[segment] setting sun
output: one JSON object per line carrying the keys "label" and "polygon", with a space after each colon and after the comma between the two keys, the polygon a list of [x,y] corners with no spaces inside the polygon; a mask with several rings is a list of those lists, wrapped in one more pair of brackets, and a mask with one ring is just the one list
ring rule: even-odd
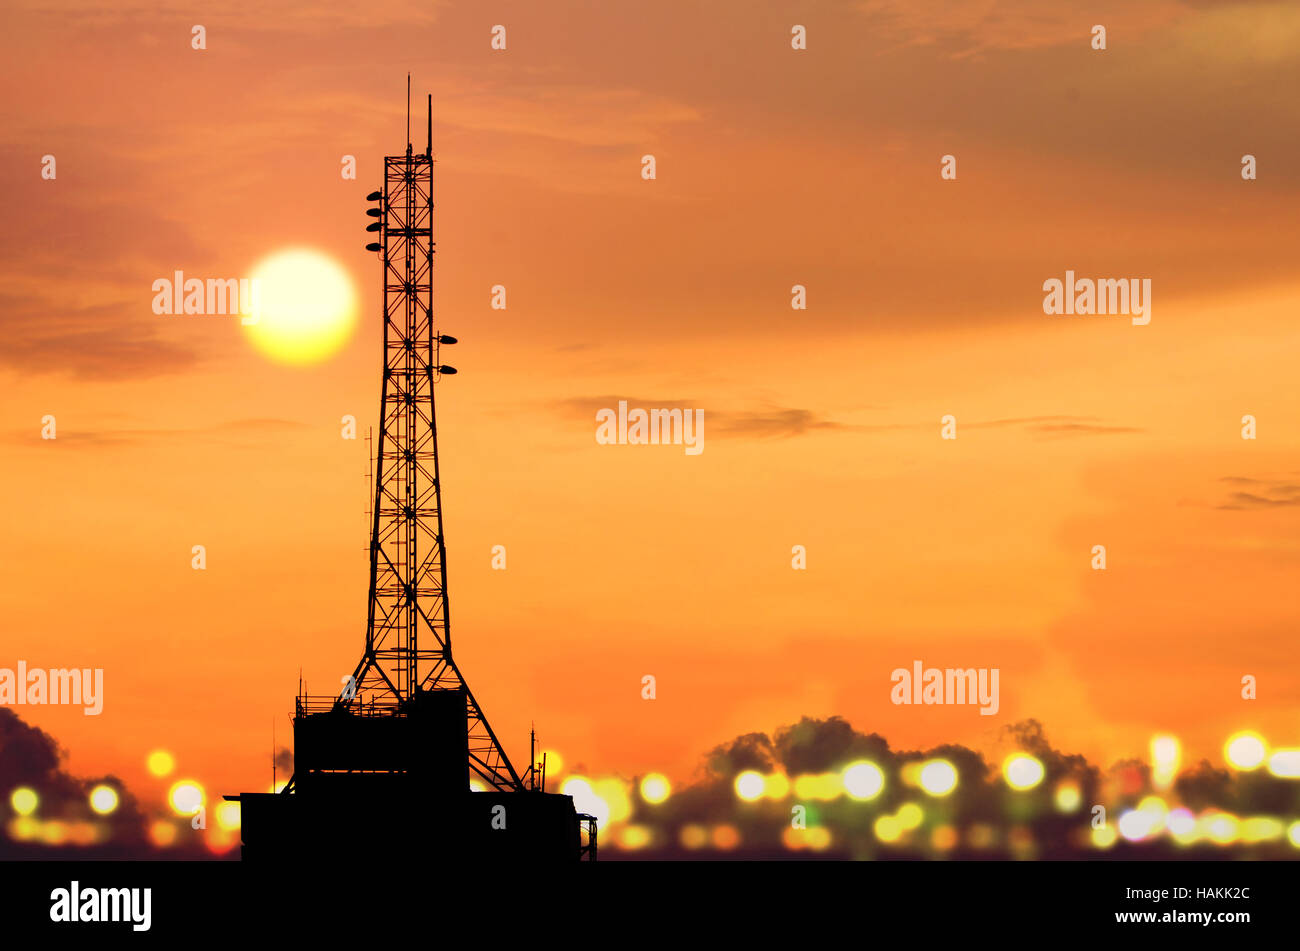
{"label": "setting sun", "polygon": [[357,296],[348,273],[330,257],[309,249],[290,249],[274,253],[257,264],[252,273],[256,297],[255,319],[243,324],[249,338],[260,352],[278,362],[293,364],[317,364],[336,354],[349,339],[356,323]]}

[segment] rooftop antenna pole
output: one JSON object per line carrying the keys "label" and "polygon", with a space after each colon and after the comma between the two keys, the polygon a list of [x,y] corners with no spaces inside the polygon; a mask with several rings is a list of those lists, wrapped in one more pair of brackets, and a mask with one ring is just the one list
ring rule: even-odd
{"label": "rooftop antenna pole", "polygon": [[428,96],[428,128],[426,154],[431,158],[432,137],[431,128],[431,92]]}
{"label": "rooftop antenna pole", "polygon": [[411,152],[410,133],[410,92],[411,84],[409,70],[408,72],[407,107],[407,119],[406,123],[408,143],[407,153],[409,156]]}

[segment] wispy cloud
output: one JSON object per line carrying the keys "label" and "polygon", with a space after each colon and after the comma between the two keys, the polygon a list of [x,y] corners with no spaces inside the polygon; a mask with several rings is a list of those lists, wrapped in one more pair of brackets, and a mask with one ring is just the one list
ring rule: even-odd
{"label": "wispy cloud", "polygon": [[[86,429],[58,428],[55,443],[81,449],[104,449],[166,440],[197,439],[239,445],[239,437],[281,433],[306,428],[306,424],[292,420],[273,418],[249,418],[224,422],[201,427],[165,429]],[[41,437],[39,427],[34,426],[28,430],[7,432],[0,440],[8,444],[31,446],[49,444]]]}
{"label": "wispy cloud", "polygon": [[1227,499],[1216,507],[1221,510],[1238,510],[1300,506],[1300,483],[1283,479],[1267,480],[1247,477],[1230,476],[1223,477],[1218,481],[1241,488],[1230,493]]}

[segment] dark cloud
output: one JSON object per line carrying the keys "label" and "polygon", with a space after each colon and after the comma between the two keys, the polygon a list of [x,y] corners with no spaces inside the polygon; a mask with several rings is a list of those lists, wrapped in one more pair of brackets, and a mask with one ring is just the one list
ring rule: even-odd
{"label": "dark cloud", "polygon": [[[27,786],[39,796],[38,815],[45,821],[78,822],[94,821],[107,826],[108,844],[58,850],[86,857],[138,857],[149,851],[145,835],[145,818],[135,797],[115,775],[86,778],[77,778],[64,771],[62,764],[65,754],[53,738],[43,731],[26,723],[8,707],[0,707],[0,793],[0,814],[7,826],[16,818],[9,801],[13,788]],[[120,797],[117,809],[107,817],[97,817],[89,807],[89,792],[100,783],[113,787]],[[0,859],[30,857],[35,848],[44,856],[56,850],[15,841],[7,827],[0,840]],[[65,857],[80,857],[68,853]]]}

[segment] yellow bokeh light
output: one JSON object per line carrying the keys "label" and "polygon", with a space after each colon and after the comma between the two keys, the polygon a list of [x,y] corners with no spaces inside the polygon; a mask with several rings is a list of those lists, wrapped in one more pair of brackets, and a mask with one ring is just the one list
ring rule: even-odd
{"label": "yellow bokeh light", "polygon": [[1289,748],[1275,750],[1268,759],[1268,770],[1274,777],[1292,779],[1300,778],[1300,749]]}
{"label": "yellow bokeh light", "polygon": [[853,763],[844,769],[841,779],[842,785],[849,797],[858,801],[868,801],[874,799],[883,791],[885,783],[884,772],[874,763],[866,760]]}
{"label": "yellow bokeh light", "polygon": [[747,802],[754,802],[763,796],[765,785],[764,777],[756,771],[749,770],[741,773],[736,777],[734,784],[735,792],[740,799]]}
{"label": "yellow bokeh light", "polygon": [[101,783],[92,789],[89,798],[91,808],[100,815],[107,815],[115,811],[119,803],[119,797],[117,791],[112,787]]}
{"label": "yellow bokeh light", "polygon": [[931,840],[933,847],[941,851],[947,851],[955,848],[958,842],[958,832],[952,825],[942,825],[935,828],[932,833]]}
{"label": "yellow bokeh light", "polygon": [[194,780],[181,780],[172,785],[169,792],[168,799],[169,805],[178,815],[193,816],[203,803],[205,798],[203,787]]}
{"label": "yellow bokeh light", "polygon": [[355,327],[357,306],[356,294],[349,274],[331,258],[317,251],[304,248],[293,248],[274,253],[257,264],[250,275],[256,289],[257,308],[256,319],[240,320],[252,344],[265,355],[279,362],[293,364],[315,364],[336,354],[347,341]]}
{"label": "yellow bokeh light", "polygon": [[1225,744],[1224,751],[1225,760],[1235,769],[1245,771],[1256,769],[1263,764],[1267,755],[1267,747],[1263,737],[1253,731],[1242,731],[1231,736]]}
{"label": "yellow bokeh light", "polygon": [[1202,818],[1201,826],[1212,840],[1221,845],[1228,845],[1235,841],[1238,836],[1239,823],[1236,817],[1225,813],[1212,813]]}
{"label": "yellow bokeh light", "polygon": [[1293,847],[1300,848],[1300,821],[1294,821],[1288,828],[1288,839]]}
{"label": "yellow bokeh light", "polygon": [[162,848],[170,847],[176,840],[178,832],[176,825],[168,820],[159,819],[154,821],[149,828],[149,837],[155,846]]}
{"label": "yellow bokeh light", "polygon": [[175,768],[175,760],[171,753],[164,750],[155,750],[148,755],[146,763],[148,771],[155,777],[164,777],[170,774]]}
{"label": "yellow bokeh light", "polygon": [[791,785],[788,777],[783,772],[775,772],[764,777],[764,796],[770,799],[779,801],[789,796]]}
{"label": "yellow bokeh light", "polygon": [[952,763],[943,759],[936,759],[927,762],[921,767],[919,778],[919,784],[924,791],[932,796],[940,797],[947,796],[956,788],[958,780],[958,774]]}
{"label": "yellow bokeh light", "polygon": [[1044,778],[1044,767],[1038,759],[1026,753],[1013,753],[1006,758],[1003,765],[1003,774],[1006,782],[1011,788],[1021,791],[1031,789],[1038,785]]}
{"label": "yellow bokeh light", "polygon": [[57,820],[52,820],[40,826],[39,836],[41,841],[49,845],[60,845],[68,838],[69,830],[67,823]]}
{"label": "yellow bokeh light", "polygon": [[874,823],[874,833],[880,841],[886,843],[894,843],[901,837],[904,831],[900,822],[894,816],[879,816]]}
{"label": "yellow bokeh light", "polygon": [[552,748],[541,751],[538,757],[539,762],[545,759],[545,770],[547,778],[558,777],[562,774],[565,761],[561,754]]}
{"label": "yellow bokeh light", "polygon": [[[591,784],[596,799],[604,804],[608,822],[622,822],[630,816],[632,807],[628,784],[620,779],[611,777],[597,780]],[[599,817],[599,811],[591,814]]]}
{"label": "yellow bokeh light", "polygon": [[41,823],[31,816],[20,816],[10,820],[8,830],[10,837],[17,841],[28,841],[37,837],[40,833]]}
{"label": "yellow bokeh light", "polygon": [[684,848],[691,850],[696,850],[704,847],[709,842],[709,832],[703,825],[691,823],[683,826],[679,833],[679,839]]}
{"label": "yellow bokeh light", "polygon": [[1114,845],[1118,837],[1114,828],[1110,825],[1105,825],[1091,830],[1091,838],[1095,847],[1102,849],[1107,849]]}
{"label": "yellow bokeh light", "polygon": [[1054,800],[1057,810],[1063,813],[1068,813],[1076,811],[1082,802],[1082,796],[1078,785],[1072,782],[1063,782],[1056,788]]}
{"label": "yellow bokeh light", "polygon": [[234,830],[240,828],[242,819],[241,803],[234,801],[223,801],[216,806],[215,818],[219,827],[226,830]]}
{"label": "yellow bokeh light", "polygon": [[577,812],[595,816],[598,829],[603,829],[611,819],[610,805],[596,792],[592,782],[581,776],[569,776],[561,786],[561,793],[572,797]]}
{"label": "yellow bokeh light", "polygon": [[1257,816],[1247,818],[1241,822],[1241,837],[1244,842],[1251,843],[1269,841],[1283,837],[1285,829],[1281,820],[1266,816]]}
{"label": "yellow bokeh light", "polygon": [[1181,759],[1181,747],[1177,738],[1171,735],[1157,735],[1151,740],[1152,782],[1159,789],[1166,789],[1171,785],[1176,775]]}
{"label": "yellow bokeh light", "polygon": [[640,785],[640,792],[642,799],[651,804],[658,804],[667,800],[671,792],[671,787],[667,778],[661,774],[651,773],[643,778]]}
{"label": "yellow bokeh light", "polygon": [[644,848],[651,844],[653,837],[653,830],[647,826],[636,824],[632,824],[621,827],[616,837],[616,841],[619,847],[626,850],[636,850]]}
{"label": "yellow bokeh light", "polygon": [[908,831],[915,829],[920,826],[924,818],[924,812],[918,804],[909,802],[902,805],[896,815],[896,819],[902,829]]}
{"label": "yellow bokeh light", "polygon": [[39,798],[34,790],[29,787],[17,787],[12,792],[10,798],[11,807],[18,816],[29,816],[34,813],[39,803]]}

